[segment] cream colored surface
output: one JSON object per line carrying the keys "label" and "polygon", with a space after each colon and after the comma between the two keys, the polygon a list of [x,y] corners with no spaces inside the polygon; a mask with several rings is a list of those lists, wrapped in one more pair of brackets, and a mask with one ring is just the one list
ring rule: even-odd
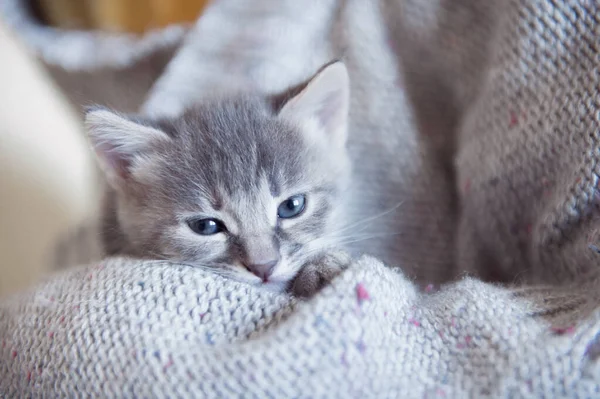
{"label": "cream colored surface", "polygon": [[37,279],[50,265],[51,249],[59,235],[81,220],[92,208],[94,195],[93,178],[93,166],[79,122],[66,102],[42,70],[15,40],[0,21],[0,52],[3,60],[0,64],[0,145],[0,295],[20,289]]}

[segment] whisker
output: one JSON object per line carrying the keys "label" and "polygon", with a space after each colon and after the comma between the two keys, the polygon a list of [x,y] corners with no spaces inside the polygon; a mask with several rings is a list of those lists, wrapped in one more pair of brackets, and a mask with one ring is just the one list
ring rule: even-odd
{"label": "whisker", "polygon": [[311,241],[311,243],[317,242],[318,246],[314,248],[308,249],[301,252],[302,257],[309,256],[316,253],[320,253],[329,249],[339,248],[349,244],[365,241],[376,238],[387,237],[401,234],[403,233],[397,232],[396,233],[376,234],[366,234],[360,238],[360,236],[356,237],[349,236],[344,239],[340,240],[336,237],[332,237],[316,239]]}
{"label": "whisker", "polygon": [[391,232],[393,233],[388,233],[370,234],[366,233],[361,235],[329,236],[316,238],[307,242],[306,245],[308,245],[316,242],[322,244],[328,245],[329,243],[338,245],[350,242],[363,241],[375,238],[378,238],[394,236],[402,234],[401,232]]}
{"label": "whisker", "polygon": [[221,275],[225,277],[233,276],[236,274],[226,268],[230,265],[225,265],[214,263],[207,262],[203,263],[197,262],[191,262],[175,257],[167,257],[164,255],[154,251],[150,251],[146,253],[150,256],[157,258],[149,261],[152,262],[170,262],[199,269],[208,272],[215,273]]}
{"label": "whisker", "polygon": [[[385,216],[394,211],[398,209],[405,201],[400,201],[395,205],[391,208],[380,213],[358,221],[354,223],[347,225],[342,228],[338,230],[333,231],[332,234],[344,232],[355,227],[365,223],[373,221]],[[366,228],[366,226],[359,230],[359,232]]]}

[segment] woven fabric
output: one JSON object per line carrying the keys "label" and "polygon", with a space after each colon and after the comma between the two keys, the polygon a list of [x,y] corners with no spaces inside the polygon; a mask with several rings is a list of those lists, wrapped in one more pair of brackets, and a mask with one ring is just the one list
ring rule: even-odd
{"label": "woven fabric", "polygon": [[[352,80],[350,150],[355,163],[349,218],[374,238],[352,244],[357,252],[366,252],[399,269],[385,267],[370,257],[359,261],[310,301],[300,303],[178,265],[113,260],[63,274],[26,295],[0,302],[0,393],[7,396],[244,397],[600,397],[600,236],[598,183],[600,152],[599,118],[600,8],[594,1],[509,0],[494,2],[470,0],[411,1],[259,0],[218,0],[206,12],[151,93],[143,112],[171,113],[212,92],[247,88],[275,92],[307,77],[332,58],[343,56]],[[439,284],[466,273],[492,280],[524,283],[523,288],[496,286],[469,278],[436,290]]]}

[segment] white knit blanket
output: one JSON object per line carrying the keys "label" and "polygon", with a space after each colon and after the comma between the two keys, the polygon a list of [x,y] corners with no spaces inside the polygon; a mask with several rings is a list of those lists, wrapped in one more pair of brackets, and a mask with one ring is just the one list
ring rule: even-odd
{"label": "white knit blanket", "polygon": [[[344,56],[352,81],[350,149],[357,164],[353,210],[372,216],[402,203],[398,210],[373,220],[373,231],[388,235],[356,244],[356,248],[399,268],[387,268],[373,258],[362,258],[310,301],[299,303],[187,267],[157,262],[109,260],[62,274],[29,293],[0,302],[0,397],[342,397],[600,397],[600,228],[599,220],[600,130],[600,8],[594,1],[508,0],[504,1],[320,0],[218,0],[207,11],[152,92],[144,112],[173,112],[209,92],[244,88],[279,90],[304,78],[333,57]],[[521,287],[493,285],[462,276],[467,273],[489,280],[521,283]],[[458,278],[458,282],[440,287],[439,283]]]}
{"label": "white knit blanket", "polygon": [[515,293],[467,278],[440,291],[420,292],[402,275],[371,259],[362,259],[310,302],[300,303],[210,275],[196,269],[174,265],[111,260],[56,278],[31,294],[3,302],[0,313],[1,356],[0,368],[2,397],[196,397],[395,398],[504,396],[509,397],[598,397],[600,344],[596,335],[600,328],[600,314],[596,313],[574,327],[551,328],[543,319],[544,305],[536,305],[534,299],[550,299],[559,304],[580,300],[578,296]]}

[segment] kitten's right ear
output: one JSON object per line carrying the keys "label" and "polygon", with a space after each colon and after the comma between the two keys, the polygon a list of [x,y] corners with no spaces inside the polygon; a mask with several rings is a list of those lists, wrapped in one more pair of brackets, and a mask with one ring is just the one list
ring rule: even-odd
{"label": "kitten's right ear", "polygon": [[104,108],[94,108],[87,111],[85,117],[85,124],[91,143],[109,182],[114,185],[117,181],[127,179],[130,175],[133,161],[151,150],[153,144],[162,141],[170,140],[169,136],[160,130],[137,123]]}
{"label": "kitten's right ear", "polygon": [[350,83],[347,69],[343,62],[337,61],[327,65],[316,74],[299,93],[287,101],[278,114],[283,118],[316,128],[322,135],[338,145],[344,145],[347,137],[347,130],[350,95]]}

